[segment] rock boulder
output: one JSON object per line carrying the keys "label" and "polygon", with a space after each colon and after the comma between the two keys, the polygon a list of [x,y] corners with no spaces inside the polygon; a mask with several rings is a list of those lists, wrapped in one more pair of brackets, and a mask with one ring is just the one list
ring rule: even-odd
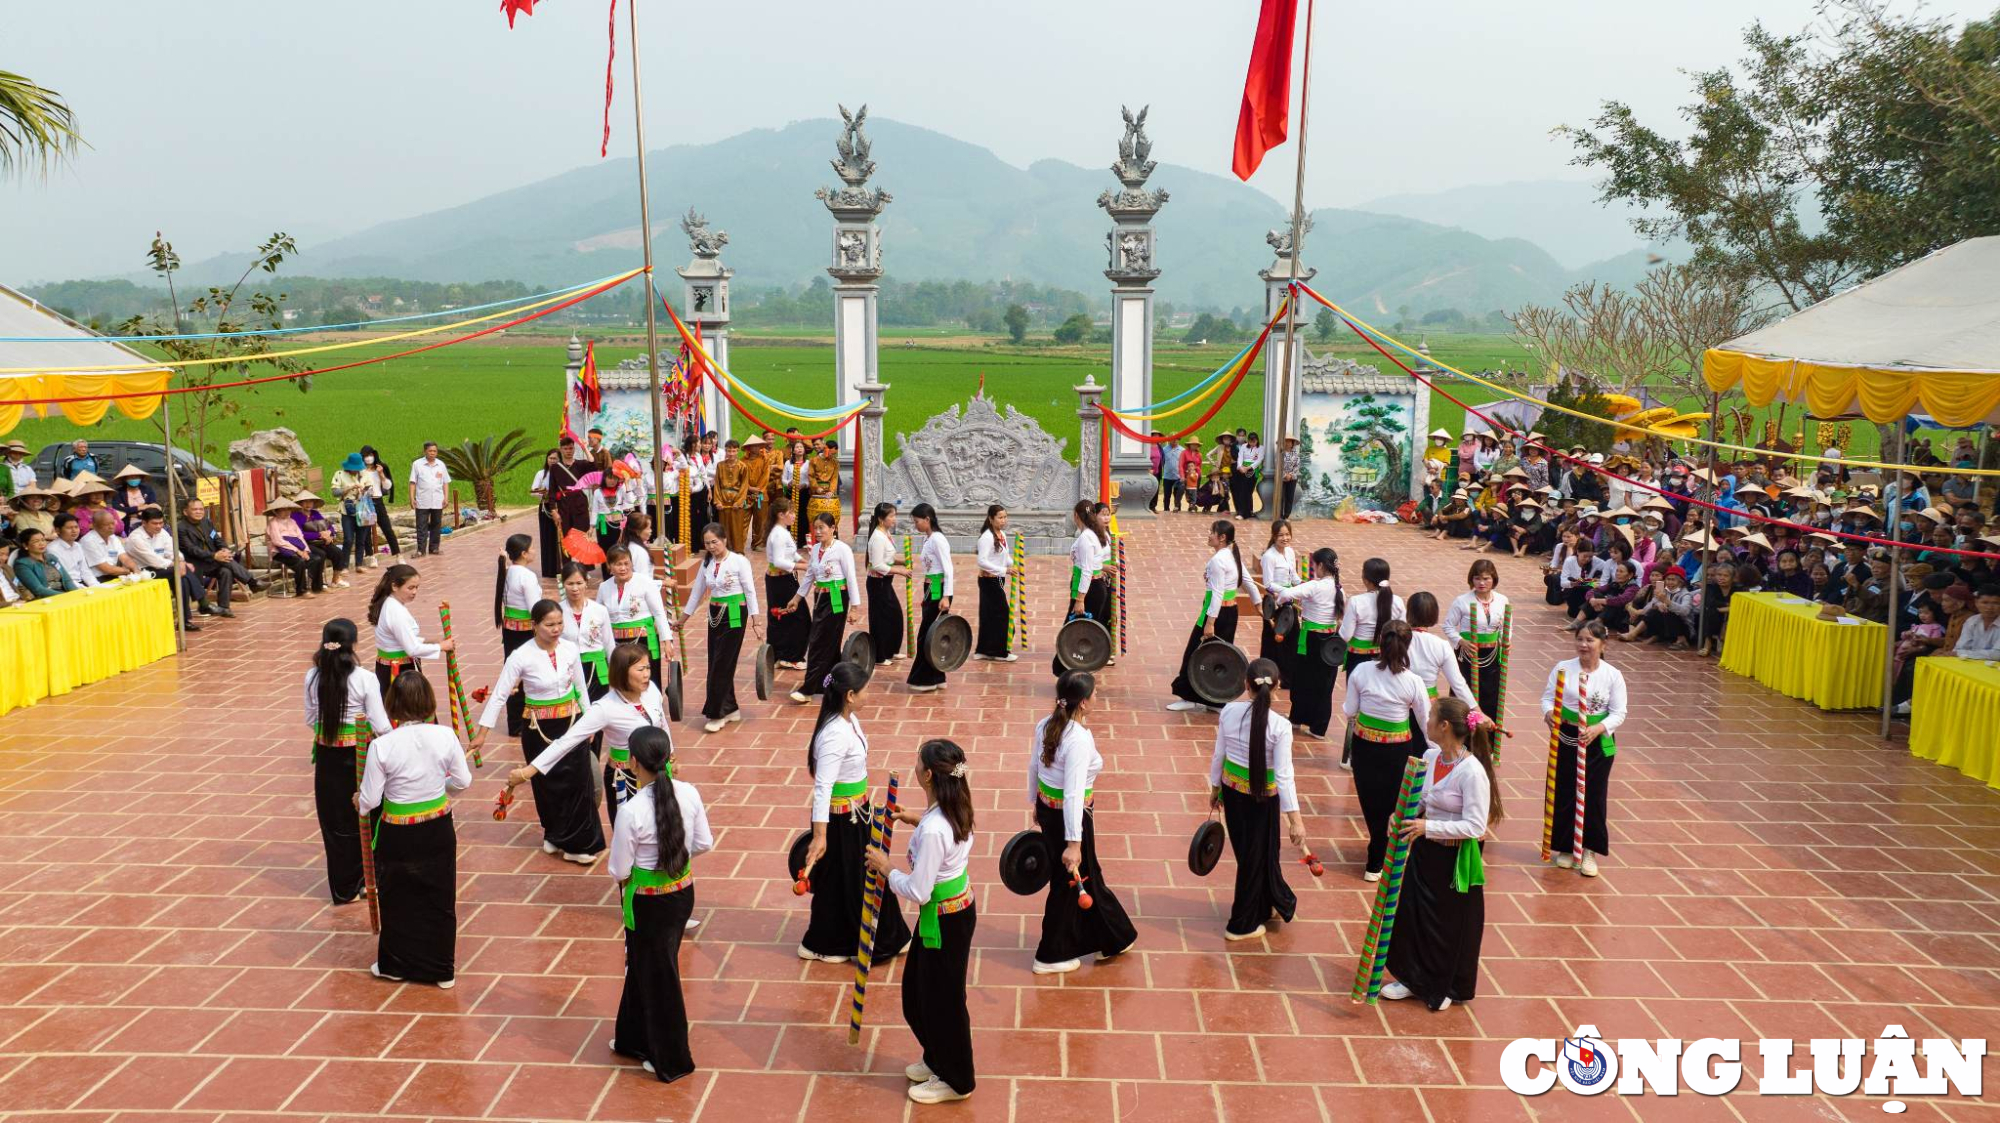
{"label": "rock boulder", "polygon": [[263,468],[276,473],[285,494],[292,494],[306,487],[306,473],[312,463],[294,431],[283,427],[256,431],[246,438],[232,442],[229,447],[230,466],[236,470]]}

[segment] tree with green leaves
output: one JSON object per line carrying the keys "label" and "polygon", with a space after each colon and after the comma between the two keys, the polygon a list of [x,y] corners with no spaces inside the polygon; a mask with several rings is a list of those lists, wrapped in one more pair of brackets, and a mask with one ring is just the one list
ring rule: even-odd
{"label": "tree with green leaves", "polygon": [[1029,321],[1029,315],[1025,307],[1018,303],[1008,305],[1002,318],[1011,341],[1017,345],[1025,342]]}
{"label": "tree with green leaves", "polygon": [[1332,311],[1323,307],[1317,312],[1313,322],[1314,339],[1321,343],[1329,342],[1333,337],[1338,323]]}
{"label": "tree with green leaves", "polygon": [[1067,318],[1052,332],[1055,342],[1066,345],[1073,345],[1081,342],[1090,336],[1092,325],[1089,315],[1078,313]]}
{"label": "tree with green leaves", "polygon": [[1403,405],[1397,401],[1384,401],[1367,392],[1350,398],[1346,404],[1344,417],[1336,434],[1329,425],[1329,439],[1338,439],[1345,464],[1356,465],[1375,458],[1371,453],[1379,453],[1381,475],[1375,480],[1374,491],[1378,499],[1394,506],[1394,502],[1407,493],[1410,479],[1406,449],[1409,430]]}
{"label": "tree with green leaves", "polygon": [[74,113],[62,96],[17,73],[0,70],[0,178],[11,178],[32,168],[44,175],[59,161],[74,156],[83,143]]}

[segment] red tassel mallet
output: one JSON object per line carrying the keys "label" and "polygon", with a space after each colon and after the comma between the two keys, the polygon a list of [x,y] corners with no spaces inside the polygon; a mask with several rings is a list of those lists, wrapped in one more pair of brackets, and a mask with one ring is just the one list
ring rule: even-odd
{"label": "red tassel mallet", "polygon": [[507,818],[510,805],[514,802],[515,796],[514,786],[508,785],[498,796],[492,814],[493,819],[497,821],[503,821]]}
{"label": "red tassel mallet", "polygon": [[802,896],[810,891],[810,880],[803,872],[793,886],[792,890],[795,896]]}
{"label": "red tassel mallet", "polygon": [[1320,861],[1311,851],[1307,850],[1299,856],[1301,863],[1306,866],[1313,877],[1318,878],[1323,876],[1324,868]]}
{"label": "red tassel mallet", "polygon": [[475,689],[471,695],[471,699],[474,703],[483,705],[487,700],[490,693],[490,686],[482,686]]}
{"label": "red tassel mallet", "polygon": [[1071,883],[1078,891],[1077,901],[1079,909],[1088,910],[1093,907],[1093,899],[1082,884],[1088,880],[1086,875],[1081,877],[1072,877]]}

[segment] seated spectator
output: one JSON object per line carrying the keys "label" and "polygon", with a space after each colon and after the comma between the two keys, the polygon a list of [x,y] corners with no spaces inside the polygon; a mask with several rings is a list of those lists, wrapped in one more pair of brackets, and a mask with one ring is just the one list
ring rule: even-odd
{"label": "seated spectator", "polygon": [[1888,623],[1888,591],[1891,586],[1890,561],[1888,551],[1880,546],[1868,550],[1868,567],[1864,570],[1858,568],[1849,572],[1846,579],[1848,590],[1843,602],[1844,609],[1849,614],[1880,623]]}
{"label": "seated spectator", "polygon": [[113,477],[115,487],[110,506],[119,514],[122,521],[121,533],[129,533],[140,525],[141,515],[146,509],[159,506],[156,494],[145,473],[135,466],[127,464]]}
{"label": "seated spectator", "polygon": [[2000,660],[2000,585],[1983,585],[1977,590],[1974,605],[1977,615],[1965,620],[1953,652],[1957,657],[1978,660]]}
{"label": "seated spectator", "polygon": [[109,510],[99,509],[94,512],[92,529],[80,539],[85,559],[100,583],[112,583],[123,577],[137,573],[141,568],[134,559],[128,557],[121,531],[122,523],[120,517]]}
{"label": "seated spectator", "polygon": [[173,538],[166,530],[164,512],[156,506],[140,512],[140,525],[125,538],[125,546],[129,557],[145,570],[157,577],[171,582],[182,601],[185,626],[189,631],[200,631],[199,626],[193,618],[197,614],[191,578],[192,565],[183,559],[176,574],[173,553]]}
{"label": "seated spectator", "polygon": [[28,447],[17,438],[0,445],[0,457],[4,457],[4,469],[0,469],[0,487],[5,487],[7,495],[18,497],[25,489],[37,486],[37,478],[34,468],[26,459],[29,453]]}
{"label": "seated spectator", "polygon": [[309,491],[303,491],[292,498],[302,509],[293,513],[293,519],[299,525],[312,553],[331,569],[333,575],[332,586],[336,588],[349,588],[350,584],[344,576],[346,561],[340,548],[336,530],[323,513],[324,500]]}
{"label": "seated spectator", "polygon": [[234,584],[241,582],[255,592],[262,586],[237,559],[236,553],[224,539],[207,514],[205,505],[199,498],[189,498],[184,503],[178,538],[181,556],[190,563],[192,576],[200,588],[197,592],[205,592],[205,586],[212,582],[216,585],[216,606],[210,606],[205,595],[199,597],[198,609],[203,615],[235,616],[230,606]]}
{"label": "seated spectator", "polygon": [[100,510],[111,510],[109,503],[112,489],[105,481],[94,480],[74,481],[70,513],[76,515],[82,532],[87,533],[94,523],[96,513]]}
{"label": "seated spectator", "polygon": [[1601,619],[1613,635],[1622,635],[1630,626],[1629,606],[1639,593],[1639,587],[1636,582],[1636,569],[1628,556],[1615,561],[1611,579],[1594,590],[1584,599],[1583,613],[1584,619]]}
{"label": "seated spectator", "polygon": [[42,599],[73,590],[78,587],[65,568],[47,555],[51,539],[39,529],[29,529],[19,540],[20,546],[13,560],[13,572],[20,590],[31,599]]}
{"label": "seated spectator", "polygon": [[16,551],[14,540],[9,537],[0,536],[0,609],[11,607],[27,602],[28,597],[18,589],[12,575],[12,561]]}
{"label": "seated spectator", "polygon": [[1694,614],[1694,597],[1685,580],[1685,572],[1678,566],[1664,566],[1655,570],[1647,587],[1632,603],[1631,612],[1634,622],[1632,628],[1620,638],[1632,641],[1651,639],[1655,642],[1669,642],[1673,651],[1686,650],[1693,632]]}
{"label": "seated spectator", "polygon": [[1559,578],[1559,587],[1570,623],[1562,626],[1568,631],[1577,631],[1592,617],[1583,615],[1586,600],[1596,588],[1612,578],[1612,566],[1608,559],[1597,557],[1591,538],[1579,535],[1572,552],[1565,558]]}
{"label": "seated spectator", "polygon": [[324,590],[325,560],[313,551],[294,515],[301,508],[295,503],[282,497],[265,506],[266,540],[273,563],[291,572],[295,597],[316,597]]}
{"label": "seated spectator", "polygon": [[1726,630],[1731,598],[1734,594],[1737,568],[1732,564],[1720,559],[1709,568],[1713,571],[1698,600],[1702,641],[1696,653],[1707,656],[1719,653]]}
{"label": "seated spectator", "polygon": [[100,584],[80,542],[81,527],[75,515],[65,512],[54,517],[56,537],[48,543],[47,558],[60,566],[68,577],[72,588],[93,586]]}
{"label": "seated spectator", "polygon": [[90,453],[87,440],[80,438],[73,442],[72,452],[61,458],[56,467],[56,478],[67,480],[74,480],[87,473],[96,474],[100,472],[99,463],[96,457]]}
{"label": "seated spectator", "polygon": [[1793,549],[1784,549],[1779,552],[1776,559],[1776,571],[1767,586],[1773,591],[1782,592],[1806,599],[1813,599],[1814,587],[1810,573],[1802,566],[1800,555]]}

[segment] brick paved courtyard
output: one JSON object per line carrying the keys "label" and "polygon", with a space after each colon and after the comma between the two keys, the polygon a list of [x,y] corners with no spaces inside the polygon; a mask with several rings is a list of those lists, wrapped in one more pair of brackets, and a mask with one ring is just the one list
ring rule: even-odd
{"label": "brick paved courtyard", "polygon": [[[1522,1100],[1500,1087],[1497,1059],[1506,1041],[1594,1024],[1608,1037],[1875,1037],[1892,1022],[1914,1037],[2000,1037],[2000,794],[1876,740],[1872,715],[1827,715],[1683,654],[1612,649],[1634,692],[1614,779],[1611,856],[1594,882],[1537,863],[1543,742],[1532,733],[1510,742],[1501,771],[1508,814],[1488,852],[1488,923],[1479,1000],[1432,1016],[1416,1003],[1355,1006],[1347,996],[1371,890],[1357,876],[1364,831],[1336,748],[1303,741],[1298,785],[1327,876],[1316,883],[1294,864],[1300,919],[1225,951],[1228,869],[1201,880],[1185,868],[1187,836],[1202,816],[1213,718],[1165,712],[1168,682],[1193,611],[1206,519],[1181,518],[1132,523],[1133,655],[1104,675],[1094,727],[1108,762],[1096,803],[1105,870],[1141,929],[1135,955],[1059,977],[1029,973],[1041,905],[998,886],[993,856],[1028,817],[1022,798],[1028,734],[1046,709],[1058,559],[1034,559],[1035,652],[1015,665],[970,664],[942,695],[911,696],[897,672],[879,677],[864,712],[879,777],[929,735],[951,736],[969,749],[982,816],[974,879],[981,910],[972,994],[980,1089],[966,1104],[919,1109],[903,1096],[912,1040],[901,1024],[894,967],[873,987],[862,1047],[845,1043],[846,967],[802,963],[792,954],[806,916],[783,871],[782,851],[806,818],[802,768],[809,710],[755,700],[743,676],[749,720],[712,736],[678,725],[679,775],[701,787],[718,834],[716,852],[697,863],[699,929],[683,953],[698,1074],[666,1087],[605,1052],[621,974],[621,928],[609,878],[541,854],[528,812],[496,824],[485,813],[517,748],[497,739],[460,813],[459,984],[452,992],[375,981],[365,908],[327,904],[297,683],[324,617],[365,614],[364,586],[311,601],[266,601],[201,633],[187,655],[0,719],[0,1117],[71,1120],[555,1119],[630,1120],[1184,1120],[1829,1119],[1882,1117],[1876,1101],[1737,1096]],[[491,682],[499,663],[498,637],[482,621],[499,540],[491,532],[461,539],[426,564],[420,620],[447,594],[458,606],[471,683]],[[1338,547],[1351,575],[1370,554],[1392,560],[1397,591],[1460,592],[1468,555],[1401,529],[1311,523],[1300,542]],[[1529,563],[1500,558],[1504,589],[1520,599],[1509,722],[1531,730],[1546,668],[1570,651]],[[1990,1106],[1913,1100],[1909,1118],[1995,1119]],[[1246,524],[1245,557],[1262,548],[1263,524]]]}

